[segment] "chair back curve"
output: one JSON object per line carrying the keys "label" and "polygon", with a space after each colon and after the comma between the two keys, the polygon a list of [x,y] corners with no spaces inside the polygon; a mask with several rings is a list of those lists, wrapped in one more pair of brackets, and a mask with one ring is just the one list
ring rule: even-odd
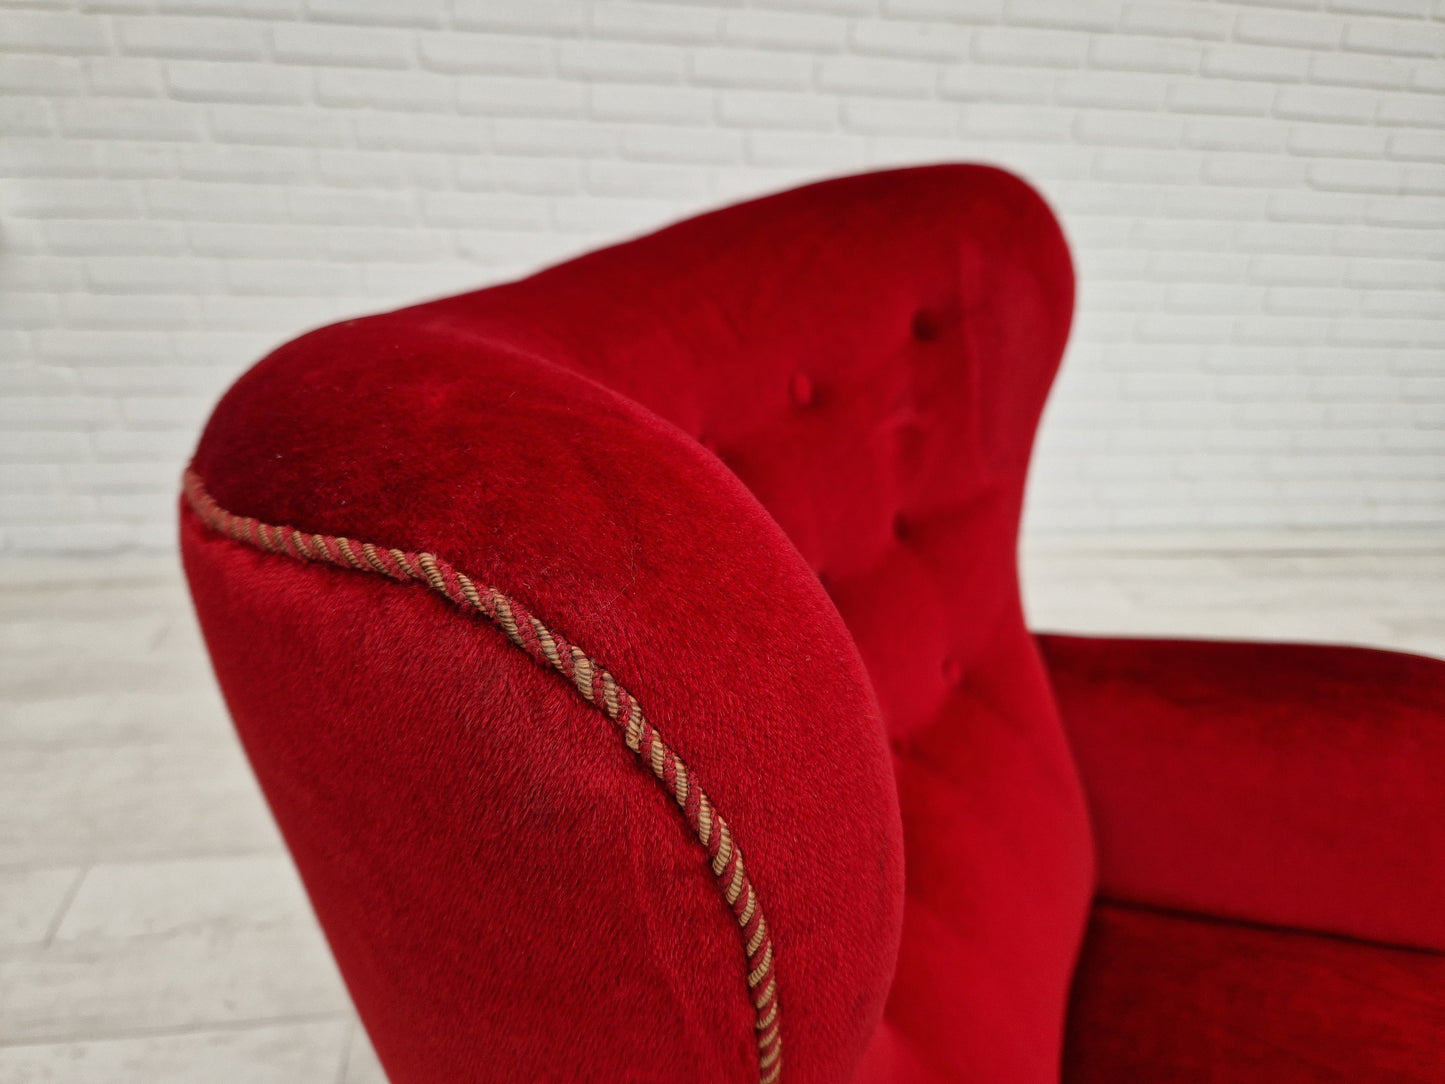
{"label": "chair back curve", "polygon": [[201,622],[227,702],[392,1084],[499,1079],[747,1080],[874,1084],[1058,1080],[1066,995],[1093,885],[1092,848],[1079,784],[1036,647],[1023,622],[1014,549],[1033,434],[1069,331],[1074,281],[1065,239],[1043,200],[1021,180],[994,168],[946,164],[831,180],[715,211],[504,285],[324,328],[285,345],[248,372],[218,405],[193,462],[182,513],[182,550]]}
{"label": "chair back curve", "polygon": [[1092,889],[1093,853],[1082,794],[1043,669],[1022,616],[1015,559],[1019,517],[1034,432],[1067,339],[1075,291],[1069,250],[1055,217],[1033,188],[1006,172],[984,166],[941,165],[829,180],[689,220],[631,243],[594,253],[509,286],[436,302],[431,311],[474,328],[495,322],[542,356],[558,357],[673,422],[716,454],[758,498],[819,577],[860,649],[889,733],[903,820],[908,889],[900,959],[887,1015],[863,1074],[877,1080],[1055,1080],[1067,991]]}

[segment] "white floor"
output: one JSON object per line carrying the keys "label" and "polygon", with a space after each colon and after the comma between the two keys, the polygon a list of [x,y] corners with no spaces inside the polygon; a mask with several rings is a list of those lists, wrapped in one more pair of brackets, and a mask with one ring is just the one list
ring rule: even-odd
{"label": "white floor", "polygon": [[[299,1084],[383,1081],[219,703],[178,576],[167,561],[121,564],[12,564],[0,571],[0,1082]],[[1026,593],[1036,629],[1317,640],[1395,647],[1445,657],[1445,533],[1045,538],[1026,547]]]}

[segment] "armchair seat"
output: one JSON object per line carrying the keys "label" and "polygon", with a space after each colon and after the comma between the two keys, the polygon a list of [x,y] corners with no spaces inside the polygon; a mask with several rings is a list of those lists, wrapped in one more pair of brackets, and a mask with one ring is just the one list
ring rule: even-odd
{"label": "armchair seat", "polygon": [[842,178],[727,208],[505,285],[321,328],[282,346],[247,372],[217,405],[186,475],[180,522],[185,569],[220,687],[391,1084],[569,1081],[933,1084],[1127,1080],[1439,1080],[1445,666],[1402,657],[1044,638],[1026,629],[1017,583],[1016,537],[1033,434],[1069,332],[1074,280],[1064,235],[1043,200],[1020,180],[991,167],[941,166]]}

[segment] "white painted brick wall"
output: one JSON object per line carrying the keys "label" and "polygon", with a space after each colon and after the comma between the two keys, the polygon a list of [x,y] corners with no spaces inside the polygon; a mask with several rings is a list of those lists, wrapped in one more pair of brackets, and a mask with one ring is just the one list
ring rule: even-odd
{"label": "white painted brick wall", "polygon": [[6,0],[0,21],[0,549],[95,551],[169,547],[177,475],[211,403],[229,381],[265,349],[316,323],[501,279],[708,207],[836,172],[948,158],[997,162],[1028,175],[1057,206],[1075,245],[1082,289],[1075,340],[1048,415],[1029,506],[1034,529],[1117,529],[1445,524],[1445,9],[1441,0],[1288,0],[1277,5],[1143,0],[772,0],[760,4],[448,0]]}

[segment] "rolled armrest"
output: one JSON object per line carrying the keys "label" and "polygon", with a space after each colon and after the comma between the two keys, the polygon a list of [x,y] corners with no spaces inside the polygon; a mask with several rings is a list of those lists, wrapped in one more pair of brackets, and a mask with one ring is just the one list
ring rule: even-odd
{"label": "rolled armrest", "polygon": [[563,367],[442,326],[415,310],[331,326],[287,345],[249,371],[218,406],[186,479],[182,553],[220,685],[382,1062],[394,1084],[484,1080],[764,1080],[848,1080],[881,1016],[896,958],[903,900],[901,827],[882,720],[857,649],[810,568],[739,480],[687,435],[637,404]]}
{"label": "rolled armrest", "polygon": [[1100,892],[1104,897],[1411,946],[1445,949],[1445,661],[1399,653],[1350,647],[1092,638],[1046,635],[1039,638],[1087,794],[1098,845]]}

